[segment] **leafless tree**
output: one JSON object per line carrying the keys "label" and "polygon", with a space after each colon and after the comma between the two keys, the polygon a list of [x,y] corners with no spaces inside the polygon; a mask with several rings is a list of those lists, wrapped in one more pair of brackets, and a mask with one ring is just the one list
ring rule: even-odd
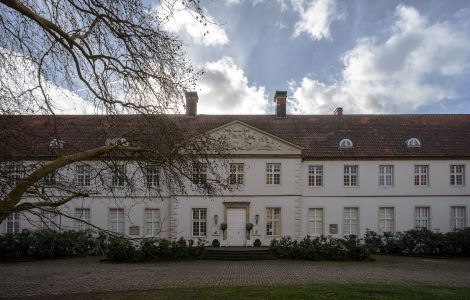
{"label": "leafless tree", "polygon": [[[194,186],[203,193],[214,194],[228,187],[222,164],[214,162],[213,157],[226,157],[227,147],[224,141],[214,140],[205,135],[188,136],[176,114],[183,105],[184,91],[193,89],[198,75],[186,59],[182,43],[177,37],[165,30],[165,23],[174,16],[177,0],[161,0],[157,7],[147,7],[139,0],[20,0],[0,0],[0,114],[0,140],[5,141],[0,147],[1,176],[0,183],[0,223],[12,212],[29,211],[33,209],[61,213],[57,208],[78,197],[85,197],[103,190],[113,192],[113,180],[124,180],[128,192],[121,195],[130,197],[140,185],[134,182],[146,182],[150,166],[157,166],[167,195],[184,193],[187,180],[191,180],[198,163],[205,162],[208,169],[208,180],[199,180]],[[74,97],[75,93],[95,110],[97,127],[107,129],[95,132],[89,148],[71,147],[72,143],[64,139],[63,124],[66,117],[58,115],[57,95],[64,97]],[[50,156],[38,163],[34,159],[24,162],[27,151],[16,148],[29,145],[39,137],[32,137],[30,130],[18,123],[18,114],[45,114],[49,117],[48,133],[40,137],[50,150]],[[75,177],[61,176],[78,163],[90,163],[96,186],[95,190],[78,185]],[[202,23],[206,21],[198,0],[182,0],[183,7]],[[122,177],[114,178],[124,163],[132,165]],[[38,201],[30,202],[21,201],[26,196],[32,196]]]}

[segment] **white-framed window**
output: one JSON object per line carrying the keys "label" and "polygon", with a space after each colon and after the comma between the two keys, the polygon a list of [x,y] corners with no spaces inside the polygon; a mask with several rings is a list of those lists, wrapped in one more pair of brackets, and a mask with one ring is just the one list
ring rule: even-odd
{"label": "white-framed window", "polygon": [[379,210],[379,233],[383,233],[387,232],[392,233],[394,232],[394,225],[395,225],[394,221],[395,217],[394,212],[394,208],[392,207],[380,207]]}
{"label": "white-framed window", "polygon": [[126,176],[126,166],[121,164],[120,165],[116,165],[112,167],[112,186],[115,187],[121,187],[125,186]]}
{"label": "white-framed window", "polygon": [[124,209],[120,208],[113,208],[109,210],[110,222],[109,221],[110,226],[110,228],[109,226],[110,231],[121,234],[124,234],[124,222],[125,224],[124,215]]}
{"label": "white-framed window", "polygon": [[431,228],[431,224],[430,207],[416,207],[415,210],[415,227],[418,228],[424,228],[429,229]]}
{"label": "white-framed window", "polygon": [[160,183],[160,170],[158,166],[154,165],[149,165],[145,167],[145,176],[146,184],[148,188],[155,187],[159,187]]}
{"label": "white-framed window", "polygon": [[6,233],[11,234],[16,234],[20,232],[20,216],[19,212],[13,212],[9,214],[6,219]]}
{"label": "white-framed window", "polygon": [[428,186],[429,182],[429,169],[428,165],[415,165],[414,168],[414,185],[417,186]]}
{"label": "white-framed window", "polygon": [[266,235],[269,236],[280,236],[281,234],[281,208],[267,208],[266,211]]}
{"label": "white-framed window", "polygon": [[279,163],[267,163],[266,166],[266,184],[271,185],[280,185],[281,175],[281,164]]}
{"label": "white-framed window", "polygon": [[379,168],[379,185],[383,187],[389,187],[393,186],[393,173],[394,169],[393,165],[380,165]]}
{"label": "white-framed window", "polygon": [[59,218],[58,214],[53,212],[47,211],[43,211],[42,210],[41,215],[42,228],[46,229],[50,229],[54,230],[58,228],[59,228]]}
{"label": "white-framed window", "polygon": [[318,236],[323,235],[324,230],[323,227],[323,208],[310,208],[309,210],[308,223],[308,235],[314,236]]}
{"label": "white-framed window", "polygon": [[244,183],[244,164],[242,163],[231,163],[230,166],[230,184],[235,185],[243,185]]}
{"label": "white-framed window", "polygon": [[453,186],[464,186],[465,184],[465,166],[463,165],[450,165],[450,185]]}
{"label": "white-framed window", "polygon": [[205,208],[193,208],[192,211],[192,236],[195,237],[206,237],[207,233],[207,209]]}
{"label": "white-framed window", "polygon": [[88,165],[77,165],[76,167],[76,171],[77,185],[80,186],[90,186],[91,178],[91,167]]}
{"label": "white-framed window", "polygon": [[194,163],[193,166],[192,178],[192,182],[195,184],[205,184],[207,181],[207,163]]}
{"label": "white-framed window", "polygon": [[339,143],[339,147],[342,148],[352,148],[353,146],[353,142],[349,139],[342,139]]}
{"label": "white-framed window", "polygon": [[25,174],[25,170],[24,166],[18,163],[12,163],[14,164],[10,164],[6,165],[5,169],[6,173],[7,181],[10,186],[15,186],[20,180],[24,178]]}
{"label": "white-framed window", "polygon": [[358,236],[359,234],[359,208],[357,207],[346,207],[344,208],[343,217],[343,235],[354,235]]}
{"label": "white-framed window", "polygon": [[462,206],[452,206],[451,209],[451,229],[453,230],[464,229],[466,226],[466,207]]}
{"label": "white-framed window", "polygon": [[358,186],[358,165],[345,165],[344,168],[344,180],[343,182],[345,187],[354,186]]}
{"label": "white-framed window", "polygon": [[310,165],[308,168],[308,185],[311,186],[315,186],[319,187],[323,186],[323,166],[321,165]]}
{"label": "white-framed window", "polygon": [[144,219],[145,225],[145,236],[150,236],[155,237],[159,235],[161,230],[160,223],[160,210],[158,209],[152,209],[148,208],[144,211],[145,217],[145,221]]}
{"label": "white-framed window", "polygon": [[[75,220],[75,230],[80,231],[84,231],[90,229],[90,225],[86,224],[89,223],[90,223],[90,209],[88,208],[76,208],[75,211],[75,218],[79,219],[80,220]],[[81,220],[85,222],[78,221]]]}

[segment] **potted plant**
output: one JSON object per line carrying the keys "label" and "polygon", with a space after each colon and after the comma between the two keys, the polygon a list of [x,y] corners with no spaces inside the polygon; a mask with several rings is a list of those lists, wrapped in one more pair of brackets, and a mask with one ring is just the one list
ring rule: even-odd
{"label": "potted plant", "polygon": [[227,228],[227,223],[221,223],[220,225],[220,229],[224,232]]}
{"label": "potted plant", "polygon": [[247,223],[246,225],[246,229],[249,233],[253,228],[253,223]]}

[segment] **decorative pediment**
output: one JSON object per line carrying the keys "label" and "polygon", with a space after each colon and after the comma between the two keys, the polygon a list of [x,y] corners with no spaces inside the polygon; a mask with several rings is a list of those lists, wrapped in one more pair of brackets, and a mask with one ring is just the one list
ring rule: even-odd
{"label": "decorative pediment", "polygon": [[289,155],[301,153],[301,147],[286,141],[273,135],[240,121],[234,121],[213,130],[209,134],[212,138],[219,139],[226,141],[231,149],[232,153],[237,154],[289,154]]}

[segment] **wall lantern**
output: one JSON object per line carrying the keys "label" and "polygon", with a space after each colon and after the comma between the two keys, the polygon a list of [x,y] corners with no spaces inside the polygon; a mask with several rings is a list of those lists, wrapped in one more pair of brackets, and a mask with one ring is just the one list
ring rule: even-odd
{"label": "wall lantern", "polygon": [[255,223],[258,224],[259,218],[259,214],[256,214],[255,217]]}
{"label": "wall lantern", "polygon": [[214,222],[217,226],[218,219],[218,215],[216,213],[214,216]]}

